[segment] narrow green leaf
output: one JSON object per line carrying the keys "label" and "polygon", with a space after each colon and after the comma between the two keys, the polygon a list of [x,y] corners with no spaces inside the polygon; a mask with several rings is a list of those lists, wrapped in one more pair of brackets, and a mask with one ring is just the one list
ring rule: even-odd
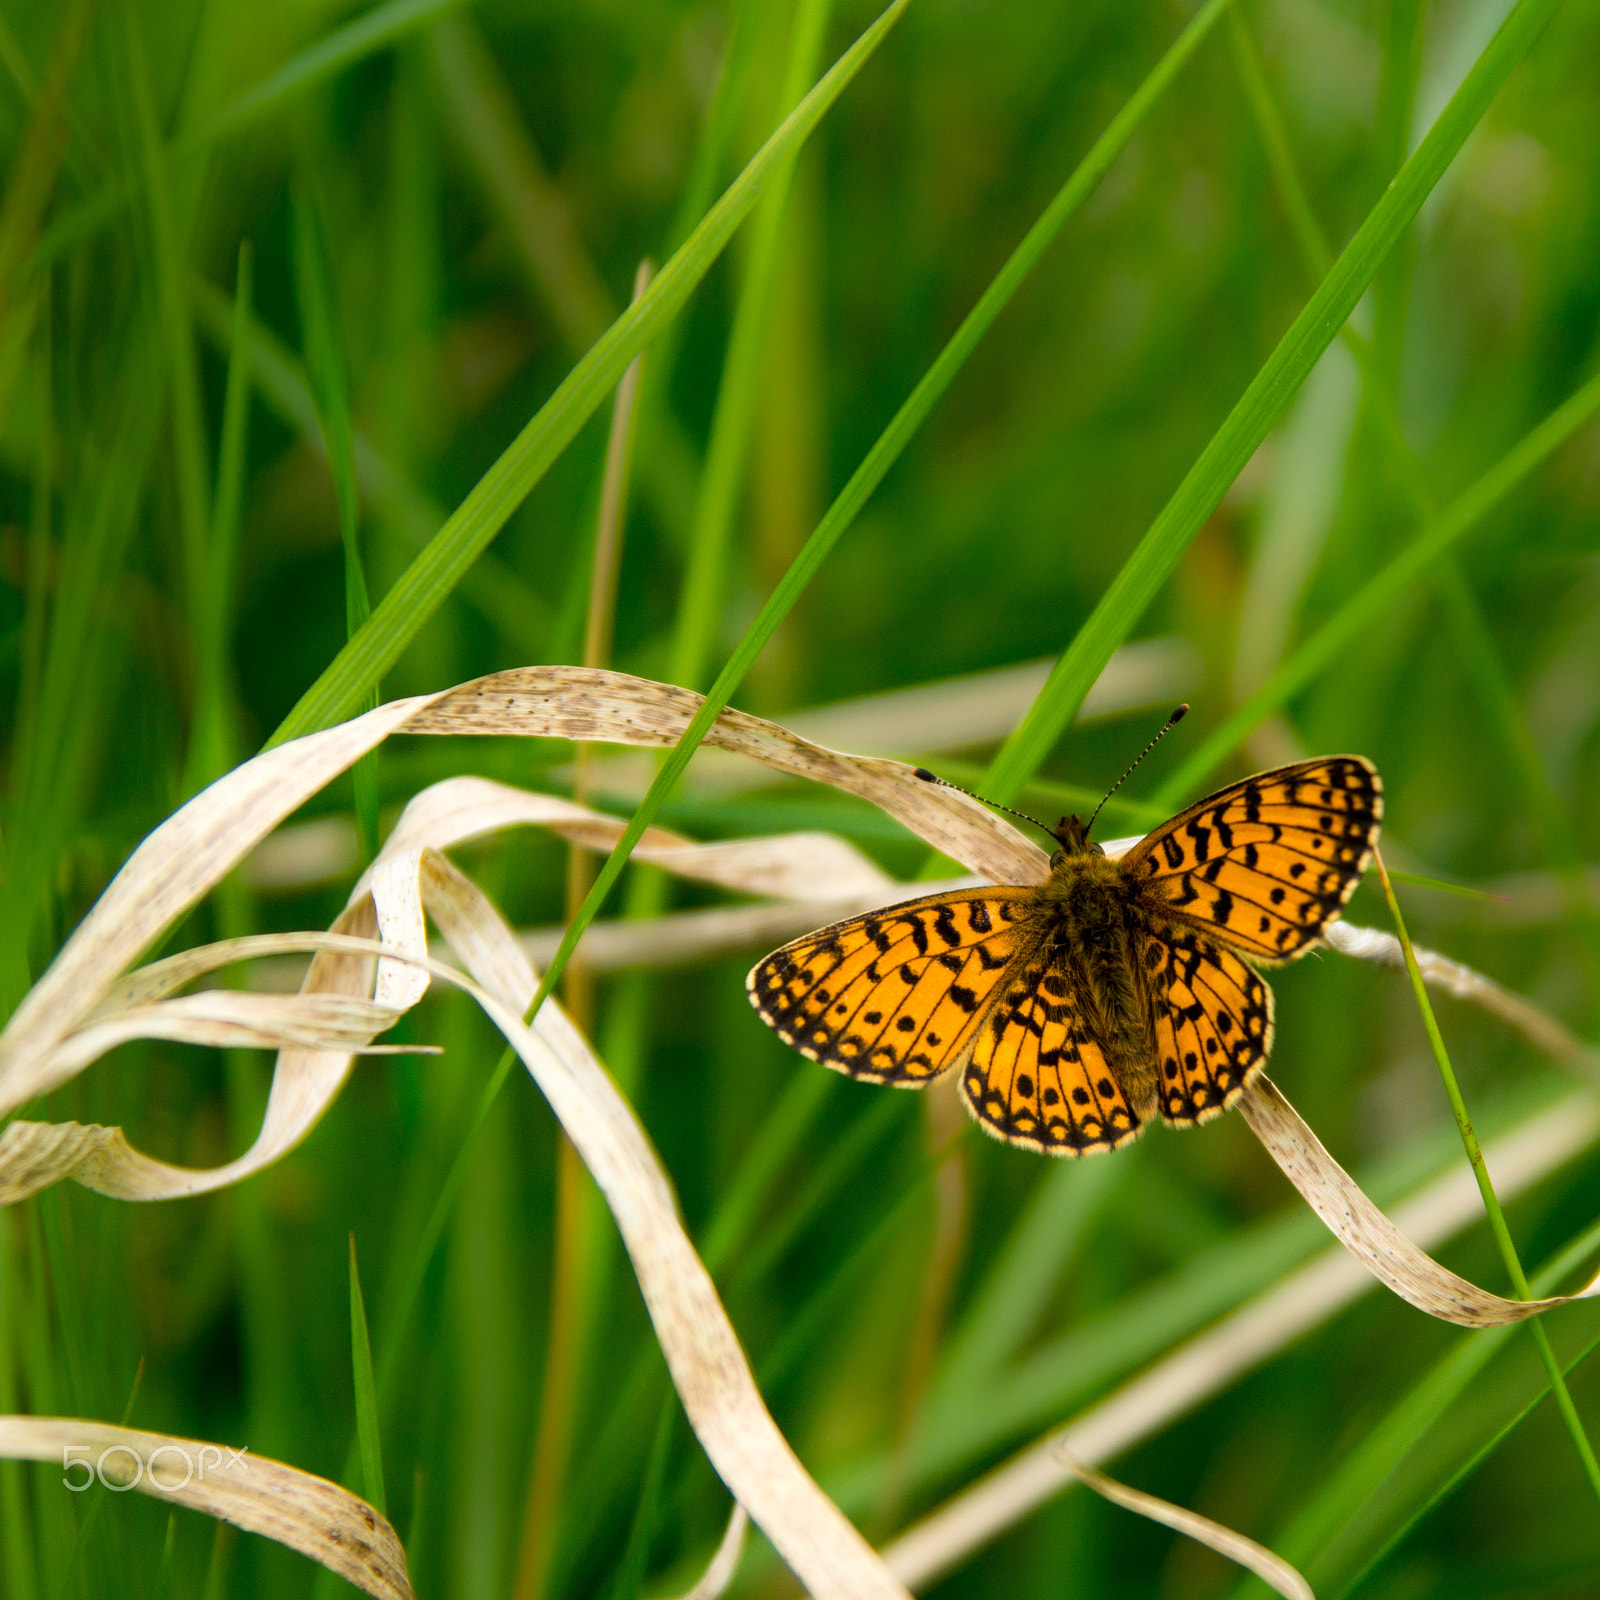
{"label": "narrow green leaf", "polygon": [[578,916],[571,921],[530,1009],[536,1011],[564,969],[573,949],[619,876],[629,855],[728,701],[832,549],[871,496],[987,330],[1066,221],[1081,207],[1178,71],[1232,0],[1208,0],[1100,137],[1009,258],[867,454],[808,539],[744,635],[675,748],[666,757],[618,843],[601,870]]}
{"label": "narrow green leaf", "polygon": [[402,574],[366,623],[306,693],[273,735],[272,744],[320,728],[351,712],[453,590],[462,575],[617,383],[632,358],[673,318],[754,205],[771,175],[803,142],[886,35],[910,0],[893,0],[775,132],[643,294],[593,346],[457,508],[425,552]]}
{"label": "narrow green leaf", "polygon": [[1418,147],[1376,205],[1151,526],[1056,665],[1030,711],[1000,751],[985,777],[984,793],[1004,803],[1009,801],[1053,749],[1116,648],[1126,639],[1193,539],[1357,304],[1389,252],[1556,9],[1560,0],[1520,0]]}
{"label": "narrow green leaf", "polygon": [[[1491,1230],[1518,1299],[1531,1299],[1530,1289],[1456,1077],[1380,851],[1374,857],[1403,954],[1410,983],[1448,1099],[1488,1215]],[[1542,1320],[1532,1318],[1526,1325],[1547,1371],[1560,1413],[1573,1441],[1582,1468],[1596,1495],[1600,1499],[1600,1467],[1570,1395]]]}
{"label": "narrow green leaf", "polygon": [[[35,1529],[27,1511],[22,1464],[10,1460],[0,1463],[0,1578],[7,1594],[17,1600],[37,1600],[39,1589]],[[20,1338],[24,1324],[23,1289],[16,1259],[15,1237],[11,1229],[0,1227],[0,1414],[14,1414],[20,1409],[18,1378],[21,1366]]]}
{"label": "narrow green leaf", "polygon": [[[334,487],[343,550],[347,641],[357,635],[370,616],[371,609],[360,540],[360,496],[356,473],[349,390],[332,301],[317,203],[308,169],[293,188],[291,211],[293,263],[306,361]],[[357,761],[353,774],[356,816],[368,860],[377,854],[379,826],[377,755],[375,751]],[[377,704],[378,686],[374,681],[364,696],[365,710]]]}
{"label": "narrow green leaf", "polygon": [[[680,687],[701,687],[718,639],[723,598],[729,585],[729,539],[745,477],[748,450],[757,410],[757,390],[775,290],[787,203],[799,150],[795,151],[773,174],[754,220],[741,288],[717,394],[675,626],[667,679]],[[789,114],[814,76],[832,0],[800,0],[792,21],[789,55],[779,99],[778,121]]]}
{"label": "narrow green leaf", "polygon": [[306,363],[334,485],[340,531],[345,554],[347,632],[354,636],[371,612],[359,542],[360,509],[347,378],[335,322],[317,203],[307,175],[293,189],[291,214],[294,273]]}
{"label": "narrow green leaf", "polygon": [[1385,610],[1428,565],[1490,512],[1518,484],[1600,409],[1600,377],[1599,373],[1528,434],[1419,533],[1415,541],[1377,572],[1279,666],[1270,679],[1242,703],[1158,791],[1154,802],[1169,811],[1192,793],[1253,728],[1313,679],[1353,639]]}
{"label": "narrow green leaf", "polygon": [[148,67],[136,8],[124,10],[124,37],[144,178],[144,196],[156,270],[157,309],[167,365],[167,398],[170,407],[178,498],[191,612],[197,626],[203,601],[211,491],[207,479],[207,454],[198,369],[186,289],[187,229],[180,223],[178,202],[171,191],[166,158],[156,120]]}
{"label": "narrow green leaf", "polygon": [[253,256],[248,240],[240,245],[217,475],[211,513],[206,577],[197,620],[196,700],[184,791],[192,795],[227,769],[236,756],[229,730],[229,678],[227,644],[231,618],[235,560],[243,497],[252,373]]}
{"label": "narrow green leaf", "polygon": [[353,1378],[357,1433],[362,1469],[364,1498],[382,1515],[388,1516],[383,1473],[377,1395],[364,1299],[360,1281],[354,1232],[349,1235],[349,1281]]}
{"label": "narrow green leaf", "polygon": [[[1295,1565],[1304,1568],[1343,1530],[1347,1528],[1423,1436],[1455,1405],[1519,1329],[1510,1327],[1468,1332],[1369,1429],[1294,1517],[1272,1547]],[[1534,1276],[1532,1288],[1540,1297],[1556,1292],[1565,1278],[1600,1246],[1600,1222],[1584,1231]],[[1238,1600],[1248,1592],[1259,1592],[1252,1584],[1240,1585]]]}

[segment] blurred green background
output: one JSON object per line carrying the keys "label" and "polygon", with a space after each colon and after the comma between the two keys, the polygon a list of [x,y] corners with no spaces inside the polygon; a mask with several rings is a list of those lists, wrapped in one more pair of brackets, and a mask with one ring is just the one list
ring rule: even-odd
{"label": "blurred green background", "polygon": [[[687,0],[251,5],[235,0],[13,0],[0,27],[0,707],[5,707],[0,989],[12,1007],[133,845],[186,796],[261,746],[442,522],[625,304],[640,259],[663,263],[808,84],[872,19],[863,6]],[[1392,863],[1502,898],[1401,887],[1414,935],[1538,1001],[1586,1037],[1599,1022],[1600,430],[1578,417],[1551,453],[1176,791],[1185,761],[1430,522],[1591,377],[1600,322],[1600,14],[1568,0],[1484,116],[1332,347],[1132,630],[1170,643],[1176,677],[1070,729],[1021,801],[1046,817],[1112,782],[1180,695],[1195,707],[1125,791],[1172,806],[1247,770],[1324,749],[1365,752],[1385,775]],[[0,1411],[83,1415],[228,1442],[339,1478],[354,1437],[346,1235],[355,1235],[376,1348],[396,1363],[380,1414],[389,1505],[423,1596],[630,1596],[684,1588],[719,1536],[728,1502],[668,1395],[646,1317],[604,1212],[579,1209],[565,1234],[587,1287],[565,1314],[570,1440],[546,1402],[559,1159],[553,1118],[521,1073],[495,1104],[410,1319],[395,1308],[500,1046],[465,1004],[431,999],[401,1030],[446,1055],[366,1063],[302,1149],[236,1191],[133,1208],[64,1185],[0,1216]],[[734,703],[771,717],[1060,653],[1511,7],[1497,0],[1243,0],[1217,21],[997,321],[758,660]],[[592,1032],[672,1172],[692,1234],[726,1230],[716,1277],[775,1414],[805,1462],[877,1543],[1308,1257],[1326,1238],[1236,1117],[1076,1167],[964,1137],[949,1155],[922,1101],[838,1080],[783,1048],[745,1005],[748,953],[596,983]],[[847,478],[1013,249],[1194,13],[1171,0],[916,0],[804,148],[781,216],[758,210],[647,357],[610,662],[704,690]],[[1600,1587],[1600,1506],[1548,1399],[1479,1459],[1543,1382],[1525,1335],[1483,1347],[1483,1368],[1339,1500],[1336,1475],[1467,1337],[1375,1292],[1114,1463],[1115,1474],[1278,1545],[1329,1595],[1582,1596]],[[1280,974],[1274,1075],[1334,1153],[1386,1199],[1462,1157],[1404,978],[1327,955]],[[386,699],[503,667],[581,659],[609,404],[589,421],[382,680]],[[325,1593],[301,1559],[135,1497],[67,1496],[51,1469],[0,1465],[0,1590],[7,1596]],[[344,901],[371,818],[457,771],[567,793],[571,751],[550,743],[402,739],[306,809],[332,843],[323,864],[233,878],[178,937],[327,925]],[[1050,1503],[926,1590],[942,1595],[1225,1596],[1240,1580],[1220,1559],[1076,1490]],[[208,1167],[244,1150],[259,1123],[271,1062],[152,1045],[121,1050],[32,1114],[120,1125],[153,1155]],[[699,838],[830,826],[909,879],[927,851],[867,807],[794,786],[721,793],[690,782],[662,815]],[[1515,1126],[1573,1081],[1504,1026],[1447,1000],[1440,1015],[1470,1105],[1484,1130]],[[566,848],[524,832],[458,856],[521,925],[562,919]],[[1591,1152],[1509,1207],[1530,1271],[1594,1219],[1600,1163]],[[897,741],[890,711],[880,747],[974,782],[998,744]],[[1504,1291],[1504,1270],[1481,1224],[1444,1250],[1455,1269]],[[247,389],[226,405],[240,283],[256,317]],[[611,910],[715,902],[637,873]],[[1600,1319],[1580,1309],[1550,1319],[1558,1352],[1586,1352]],[[757,1537],[735,1593],[787,1592]],[[1582,1365],[1571,1380],[1580,1417],[1600,1424],[1600,1387]],[[752,339],[743,378],[727,357],[740,304]],[[1364,887],[1350,920],[1387,926],[1381,897]],[[1127,834],[1155,813],[1107,814]]]}

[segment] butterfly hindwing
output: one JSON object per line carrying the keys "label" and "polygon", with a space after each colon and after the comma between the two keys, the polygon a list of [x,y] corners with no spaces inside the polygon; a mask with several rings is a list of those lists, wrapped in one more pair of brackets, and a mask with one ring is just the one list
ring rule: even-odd
{"label": "butterfly hindwing", "polygon": [[1245,780],[1204,799],[1147,836],[1122,860],[1131,880],[1144,887],[1165,914],[1200,927],[1255,958],[1275,962],[1295,959],[1313,945],[1351,896],[1370,859],[1382,814],[1382,786],[1373,764],[1358,756],[1331,756],[1276,769]]}
{"label": "butterfly hindwing", "polygon": [[1172,1126],[1190,1126],[1210,1119],[1228,1108],[1267,1057],[1273,1037],[1273,1006],[1270,988],[1237,954],[1202,934],[1177,925],[1152,930],[1144,940],[1143,961],[1153,1000],[1155,1051],[1162,1116]]}
{"label": "butterfly hindwing", "polygon": [[964,1100],[985,1130],[1010,1143],[1050,1154],[1076,1156],[1114,1149],[1138,1136],[1142,1126],[1117,1084],[1101,1050],[1085,1028],[1083,1012],[1060,965],[1040,956],[1023,961],[979,1029],[960,1081]]}
{"label": "butterfly hindwing", "polygon": [[923,1084],[955,1063],[1006,974],[1033,935],[1020,915],[1034,894],[1028,889],[999,887],[942,894],[834,924],[775,951],[752,970],[746,984],[756,1010],[783,1039],[806,1056],[868,1081],[907,1085]]}

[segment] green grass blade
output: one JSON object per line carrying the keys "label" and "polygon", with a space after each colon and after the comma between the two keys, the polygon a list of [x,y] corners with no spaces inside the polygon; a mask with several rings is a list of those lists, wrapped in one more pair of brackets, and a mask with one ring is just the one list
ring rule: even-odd
{"label": "green grass blade", "polygon": [[1554,12],[1560,0],[1520,0],[1421,143],[1383,195],[1163,509],[1057,663],[1033,707],[1003,747],[985,777],[984,794],[1008,803],[1054,747],[1114,651],[1128,636],[1189,545],[1354,308],[1388,254]]}
{"label": "green grass blade", "polygon": [[1195,790],[1253,728],[1313,679],[1365,627],[1372,623],[1435,559],[1472,528],[1541,463],[1600,409],[1600,375],[1594,377],[1531,431],[1430,523],[1405,550],[1378,572],[1289,656],[1265,684],[1241,704],[1157,792],[1154,803],[1167,812]]}
{"label": "green grass blade", "polygon": [[[17,1600],[37,1600],[39,1589],[35,1529],[27,1507],[23,1466],[16,1461],[0,1462],[0,1572],[7,1595]],[[22,1288],[13,1234],[9,1228],[0,1227],[0,1414],[14,1414],[20,1409],[18,1379],[21,1366],[20,1334],[23,1327]]]}
{"label": "green grass blade", "polygon": [[[1375,852],[1374,857],[1404,957],[1410,983],[1461,1138],[1483,1199],[1492,1232],[1518,1299],[1531,1299],[1529,1286],[1488,1170],[1433,1010],[1381,852]],[[1600,1499],[1600,1466],[1576,1410],[1542,1321],[1536,1318],[1526,1324],[1549,1376],[1550,1385],[1585,1474],[1596,1495]]]}
{"label": "green grass blade", "polygon": [[336,328],[317,204],[308,180],[303,179],[294,187],[291,216],[294,270],[306,364],[321,426],[326,455],[333,480],[345,563],[347,629],[352,637],[367,620],[371,609],[360,546],[360,504],[356,473],[348,383]]}
{"label": "green grass blade", "polygon": [[230,337],[228,369],[215,489],[210,521],[207,570],[197,627],[196,702],[184,792],[192,794],[226,770],[235,757],[230,729],[228,647],[236,556],[244,490],[250,400],[252,391],[252,344],[253,256],[248,240],[240,246]]}
{"label": "green grass blade", "polygon": [[[1352,1521],[1418,1441],[1458,1401],[1519,1330],[1509,1327],[1467,1333],[1369,1429],[1296,1515],[1272,1547],[1293,1564],[1304,1569]],[[1540,1297],[1555,1292],[1568,1274],[1600,1248],[1599,1222],[1583,1232],[1535,1275],[1532,1288]],[[1258,1590],[1252,1583],[1241,1586],[1236,1600]]]}
{"label": "green grass blade", "polygon": [[[1456,1461],[1453,1470],[1440,1474],[1432,1492],[1418,1497],[1407,1515],[1397,1521],[1387,1537],[1361,1568],[1335,1591],[1341,1597],[1358,1587],[1369,1573],[1375,1569],[1435,1507],[1451,1496],[1543,1403],[1549,1392],[1548,1385],[1543,1385],[1513,1411],[1493,1432],[1465,1457]],[[1600,1333],[1592,1334],[1560,1368],[1563,1379],[1571,1376],[1580,1365],[1600,1350]]]}
{"label": "green grass blade", "polygon": [[349,1281],[352,1363],[357,1435],[361,1460],[364,1498],[382,1515],[388,1515],[383,1472],[377,1394],[366,1313],[360,1280],[354,1234],[349,1234]]}
{"label": "green grass blade", "polygon": [[[343,552],[347,641],[356,636],[369,619],[371,608],[360,538],[360,497],[357,479],[348,384],[332,300],[317,202],[308,170],[292,193],[291,228],[295,280],[306,360],[334,487]],[[376,855],[379,841],[379,800],[375,751],[357,762],[353,774],[356,816],[368,860]],[[366,710],[377,704],[378,686],[374,681],[363,698]]]}
{"label": "green grass blade", "polygon": [[578,917],[572,920],[532,1005],[535,1011],[559,977],[579,939],[621,873],[626,860],[726,704],[845,530],[849,527],[985,333],[1065,222],[1078,210],[1230,0],[1208,0],[1091,149],[1001,269],[840,492],[750,626],[675,748],[669,753],[592,888]]}
{"label": "green grass blade", "polygon": [[[550,604],[532,590],[519,573],[486,552],[462,580],[461,593],[524,659],[536,660],[556,621]],[[295,353],[256,317],[250,323],[253,374],[259,382],[261,396],[273,412],[317,450],[326,448],[309,377]],[[447,517],[401,469],[358,430],[352,439],[358,470],[368,502],[421,549]],[[226,293],[200,278],[191,283],[201,330],[217,345],[231,349],[234,308]]]}
{"label": "green grass blade", "polygon": [[[464,0],[387,0],[300,52],[240,96],[214,118],[175,139],[163,152],[163,157],[196,155],[220,139],[270,115],[307,91],[455,9]],[[147,176],[124,175],[113,179],[88,198],[59,217],[41,237],[28,262],[30,271],[44,265],[100,229],[136,198]]]}
{"label": "green grass blade", "polygon": [[1032,1336],[1040,1316],[1106,1204],[1133,1174],[1134,1163],[1066,1163],[1048,1169],[978,1287],[965,1313],[946,1340],[931,1402],[936,1407],[940,1396],[957,1396],[985,1389],[993,1374],[1014,1358],[1020,1345]]}
{"label": "green grass blade", "polygon": [[157,123],[145,50],[136,11],[130,7],[124,13],[125,46],[144,180],[144,192],[156,271],[157,310],[167,366],[166,393],[170,409],[177,490],[192,622],[198,627],[204,592],[211,492],[207,477],[207,452],[198,367],[186,288],[187,229],[181,226]]}
{"label": "green grass blade", "polygon": [[464,0],[387,0],[358,16],[292,58],[230,104],[219,116],[182,141],[185,150],[210,142],[258,120],[315,86],[457,9]]}
{"label": "green grass blade", "polygon": [[676,314],[760,196],[766,182],[807,137],[892,27],[910,0],[894,0],[823,77],[760,150],[644,293],[592,347],[455,511],[424,553],[405,570],[362,628],[311,687],[273,735],[272,744],[324,726],[353,711],[435,611],[546,470],[612,390],[629,363]]}
{"label": "green grass blade", "polygon": [[[740,296],[728,342],[707,449],[668,670],[668,681],[690,689],[702,686],[717,643],[730,560],[729,540],[746,468],[777,275],[787,203],[799,151],[795,152],[774,172],[754,220]],[[778,121],[789,114],[814,76],[832,0],[800,0],[792,21],[789,55],[779,99]]]}

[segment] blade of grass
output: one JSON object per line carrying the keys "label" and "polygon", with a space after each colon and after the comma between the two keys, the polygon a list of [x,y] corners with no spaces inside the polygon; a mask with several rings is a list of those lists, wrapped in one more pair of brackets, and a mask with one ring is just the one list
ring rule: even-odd
{"label": "blade of grass", "polygon": [[660,1410],[635,1513],[619,1565],[617,1578],[611,1592],[614,1600],[640,1600],[652,1540],[662,1504],[678,1406],[676,1395],[669,1390]]}
{"label": "blade of grass", "polygon": [[[357,636],[370,617],[371,608],[360,542],[360,497],[357,483],[348,388],[329,285],[319,206],[312,182],[312,165],[307,161],[291,193],[291,237],[295,282],[306,362],[334,488],[343,553],[347,641]],[[354,770],[355,810],[367,859],[375,857],[378,846],[378,793],[375,751],[357,763]],[[377,703],[379,687],[375,680],[367,689],[360,709],[372,709]]]}
{"label": "blade of grass", "polygon": [[271,738],[273,744],[326,725],[353,710],[452,591],[462,575],[617,383],[629,362],[672,319],[754,205],[774,170],[801,145],[891,28],[910,0],[892,0],[773,134],[641,297],[598,340],[451,515],[425,552],[402,574],[365,624],[314,683]]}
{"label": "blade of grass", "polygon": [[[798,149],[774,171],[753,221],[745,270],[717,394],[668,669],[669,682],[695,689],[703,684],[717,641],[731,555],[729,539],[746,473],[762,359],[765,353],[788,199],[798,156]],[[817,66],[832,0],[800,0],[794,12],[777,120],[781,123],[800,99]]]}
{"label": "blade of grass", "polygon": [[[1374,858],[1404,955],[1412,988],[1449,1102],[1483,1199],[1492,1232],[1517,1296],[1524,1300],[1531,1298],[1529,1287],[1456,1078],[1380,851],[1374,851]],[[1571,1398],[1545,1328],[1539,1318],[1531,1318],[1527,1325],[1549,1376],[1550,1385],[1585,1474],[1600,1499],[1600,1467]]]}
{"label": "blade of grass", "polygon": [[1416,539],[1358,590],[1290,655],[1259,690],[1242,703],[1161,787],[1152,801],[1166,814],[1198,787],[1255,726],[1314,678],[1354,638],[1383,612],[1429,564],[1494,508],[1514,487],[1600,410],[1600,377],[1599,373],[1532,430],[1420,532]]}
{"label": "blade of grass", "polygon": [[362,1468],[363,1496],[383,1517],[388,1515],[383,1471],[377,1399],[367,1319],[359,1273],[355,1237],[352,1231],[349,1235],[349,1284],[353,1381],[357,1432]]}
{"label": "blade of grass", "polygon": [[[1274,1541],[1274,1548],[1297,1566],[1305,1568],[1352,1519],[1424,1434],[1454,1405],[1518,1330],[1512,1325],[1467,1333],[1369,1429]],[[1555,1292],[1565,1278],[1600,1246],[1600,1223],[1595,1223],[1572,1241],[1534,1276],[1531,1289],[1541,1297]],[[1244,1600],[1254,1586],[1243,1583],[1234,1598]]]}
{"label": "blade of grass", "polygon": [[1122,643],[1306,376],[1350,315],[1388,253],[1431,192],[1508,77],[1541,33],[1560,0],[1519,0],[1433,126],[1375,206],[1160,513],[1059,660],[1039,698],[991,764],[983,785],[984,794],[1006,803],[1049,755],[1117,646]]}
{"label": "blade of grass", "polygon": [[[545,1367],[516,1574],[512,1589],[513,1600],[532,1600],[547,1592],[553,1544],[551,1531],[565,1489],[576,1403],[583,1375],[599,1262],[596,1248],[598,1195],[571,1140],[558,1132],[556,1200]],[[584,666],[600,668],[609,663],[627,503],[637,401],[644,358],[641,353],[629,366],[617,388],[604,467],[590,578],[583,653]],[[580,1030],[592,1037],[595,1023],[595,993],[592,975],[581,968],[568,968],[565,995],[567,1009]],[[592,854],[576,845],[568,849],[566,899],[568,917],[576,913],[593,875]],[[588,799],[589,745],[579,744],[575,754],[573,796],[581,803]],[[647,290],[653,267],[645,261],[635,274],[634,301]]]}
{"label": "blade of grass", "polygon": [[240,245],[216,485],[210,520],[207,579],[197,627],[196,700],[184,789],[192,795],[228,768],[235,757],[230,723],[227,651],[237,545],[243,499],[249,407],[252,387],[252,344],[253,254],[248,240]]}
{"label": "blade of grass", "polygon": [[[26,975],[28,951],[63,849],[78,816],[94,750],[99,715],[115,696],[107,682],[121,642],[116,630],[100,625],[102,597],[114,589],[139,518],[158,429],[162,372],[149,326],[137,316],[127,328],[114,383],[93,428],[106,430],[89,448],[97,471],[73,479],[63,507],[63,540],[37,713],[30,726],[30,747],[15,770],[26,774],[26,787],[17,794],[4,874],[0,874],[7,914],[0,918],[0,978],[10,982]],[[8,1015],[22,995],[17,989],[0,995],[0,1009]]]}
{"label": "blade of grass", "polygon": [[[219,139],[257,122],[322,82],[401,40],[462,4],[465,0],[387,0],[307,47],[236,98],[217,116],[177,137],[163,152],[164,159],[201,154]],[[125,171],[83,202],[65,212],[43,233],[28,263],[30,270],[43,266],[103,226],[137,198],[144,177]]]}
{"label": "blade of grass", "polygon": [[[7,1594],[17,1600],[37,1600],[39,1589],[35,1528],[28,1514],[22,1465],[10,1460],[0,1463],[0,1566]],[[17,1268],[14,1231],[0,1223],[0,1414],[15,1414],[19,1409],[18,1376],[21,1364],[18,1336],[23,1325],[22,1290]]]}
{"label": "blade of grass", "polygon": [[1500,652],[1476,599],[1459,567],[1447,558],[1439,572],[1439,592],[1455,638],[1459,658],[1476,691],[1486,717],[1507,754],[1546,859],[1551,863],[1561,888],[1567,920],[1578,937],[1580,953],[1586,961],[1589,994],[1600,993],[1600,919],[1587,888],[1585,858],[1565,806],[1546,773],[1544,762],[1506,671]]}
{"label": "blade of grass", "polygon": [[1011,1361],[1020,1346],[1030,1338],[1041,1315],[1108,1201],[1131,1179],[1135,1163],[1063,1163],[1046,1171],[1007,1237],[994,1252],[993,1262],[970,1297],[966,1311],[945,1340],[940,1368],[929,1396],[929,1406],[937,1407],[942,1397],[985,1390],[994,1374]]}
{"label": "blade of grass", "polygon": [[[1440,1483],[1431,1495],[1397,1526],[1366,1563],[1336,1592],[1342,1597],[1356,1589],[1433,1509],[1451,1496],[1540,1406],[1549,1392],[1548,1385],[1542,1387],[1466,1459]],[[1588,1340],[1561,1369],[1564,1377],[1570,1377],[1580,1365],[1600,1350],[1600,1335]]]}
{"label": "blade of grass", "polygon": [[[1600,969],[1600,934],[1583,882],[1583,858],[1562,803],[1548,777],[1493,640],[1452,553],[1439,557],[1438,584],[1464,667],[1507,754],[1563,884],[1570,919],[1581,940],[1592,984]],[[1239,73],[1256,118],[1285,210],[1289,214],[1306,265],[1313,280],[1327,271],[1332,255],[1304,186],[1280,115],[1269,91],[1248,25],[1236,9],[1229,20]],[[1384,339],[1369,343],[1347,325],[1343,336],[1360,366],[1368,404],[1413,511],[1426,523],[1438,515],[1422,464],[1407,441],[1392,391],[1394,385],[1378,350]],[[1419,61],[1420,33],[1415,0],[1406,0],[1391,11],[1391,53],[1385,57],[1385,78],[1380,113],[1381,145],[1392,152],[1391,169],[1402,159]],[[1391,344],[1399,340],[1399,304],[1379,314],[1380,330]],[[1406,274],[1402,272],[1386,302],[1399,302]]]}
{"label": "blade of grass", "polygon": [[[460,592],[523,659],[539,660],[555,621],[552,607],[513,570],[486,551],[463,578]],[[278,417],[320,453],[327,454],[308,374],[296,355],[256,317],[250,325],[253,372],[259,380],[261,395]],[[352,440],[359,480],[369,503],[421,549],[446,520],[446,514],[360,431],[354,431]],[[231,348],[233,306],[226,294],[202,279],[194,279],[192,287],[201,328],[217,345]]]}
{"label": "blade of grass", "polygon": [[187,294],[187,228],[180,220],[177,198],[172,192],[153,100],[146,55],[135,7],[124,8],[124,43],[143,172],[143,189],[155,268],[156,305],[167,368],[166,382],[191,625],[198,635],[203,626],[211,504],[200,380]]}
{"label": "blade of grass", "polygon": [[681,775],[693,753],[833,547],[882,480],[984,334],[1064,224],[1086,200],[1177,73],[1231,1],[1208,0],[1097,141],[1017,247],[854,472],[750,625],[676,747],[668,754],[595,883],[578,918],[572,920],[531,1006],[535,1012],[559,976],[582,934],[614,884],[634,846]]}

